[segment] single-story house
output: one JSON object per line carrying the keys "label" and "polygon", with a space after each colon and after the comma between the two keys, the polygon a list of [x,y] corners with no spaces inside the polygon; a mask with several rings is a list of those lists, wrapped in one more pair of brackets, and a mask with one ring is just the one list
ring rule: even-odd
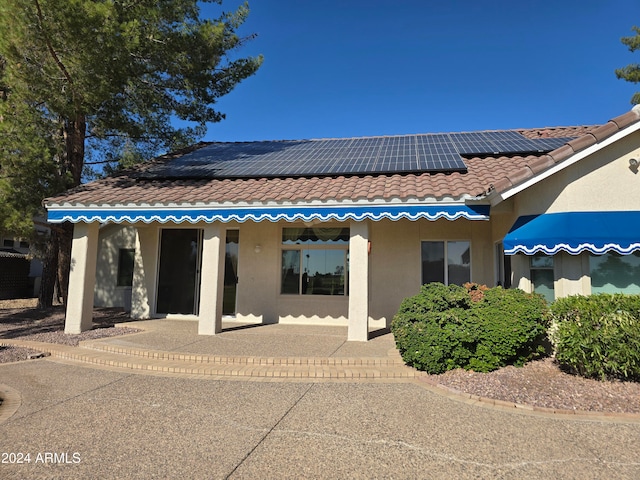
{"label": "single-story house", "polygon": [[197,320],[199,334],[220,333],[223,314],[244,322],[348,325],[348,340],[367,341],[370,329],[387,328],[402,299],[415,293],[426,282],[498,284],[541,293],[551,300],[573,294],[640,291],[640,110],[636,108],[601,125],[358,138],[199,144],[128,171],[77,188],[45,201],[49,222],[74,222],[72,262],[65,332],[77,333],[90,327],[93,304],[129,306],[132,318],[172,317]]}

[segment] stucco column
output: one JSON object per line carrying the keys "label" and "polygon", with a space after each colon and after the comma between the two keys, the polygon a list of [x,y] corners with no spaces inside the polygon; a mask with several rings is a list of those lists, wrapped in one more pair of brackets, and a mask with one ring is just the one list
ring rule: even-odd
{"label": "stucco column", "polygon": [[69,282],[69,291],[66,308],[65,333],[70,334],[78,334],[92,328],[93,307],[98,241],[99,225],[96,221],[92,223],[78,223],[74,225]]}
{"label": "stucco column", "polygon": [[517,254],[512,256],[511,257],[512,281],[512,286],[520,289],[528,293],[532,293],[532,286],[530,276],[530,258],[523,254]]}
{"label": "stucco column", "polygon": [[202,262],[201,273],[198,335],[211,335],[222,332],[222,306],[224,287],[225,243],[225,229],[218,222],[205,227],[203,233]]}
{"label": "stucco column", "polygon": [[572,255],[564,251],[554,254],[554,270],[556,271],[554,285],[555,297],[558,298],[574,295],[589,295],[591,292],[591,288],[589,264],[589,254],[584,252],[578,255]]}
{"label": "stucco column", "polygon": [[349,298],[348,341],[368,341],[369,293],[369,266],[368,249],[369,227],[366,221],[358,222],[352,221],[350,225],[349,258]]}
{"label": "stucco column", "polygon": [[159,242],[158,231],[158,227],[145,225],[143,226],[136,226],[136,238],[134,264],[134,271],[132,285],[132,293],[131,318],[136,319],[146,319],[150,318],[151,314],[155,309],[155,276],[157,268]]}

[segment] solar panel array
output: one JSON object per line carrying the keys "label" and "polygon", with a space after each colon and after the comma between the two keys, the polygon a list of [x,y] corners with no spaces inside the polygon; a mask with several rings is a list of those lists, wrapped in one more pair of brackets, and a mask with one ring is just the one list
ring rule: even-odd
{"label": "solar panel array", "polygon": [[490,131],[483,132],[454,133],[336,139],[223,143],[212,143],[168,162],[150,167],[141,176],[145,178],[233,178],[336,175],[375,173],[443,172],[467,171],[462,156],[474,156],[525,154],[547,152],[559,147],[573,138],[551,138],[529,139],[515,131]]}

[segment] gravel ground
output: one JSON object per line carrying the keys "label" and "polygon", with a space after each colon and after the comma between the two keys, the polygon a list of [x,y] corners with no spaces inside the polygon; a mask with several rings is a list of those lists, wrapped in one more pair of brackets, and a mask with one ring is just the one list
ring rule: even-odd
{"label": "gravel ground", "polygon": [[94,310],[93,329],[77,335],[68,335],[64,333],[64,307],[60,305],[44,310],[36,310],[37,299],[22,299],[18,300],[0,300],[0,363],[28,360],[29,355],[39,353],[33,349],[2,345],[2,338],[18,339],[77,346],[81,341],[115,336],[138,332],[139,329],[120,327],[116,328],[113,324],[126,322],[130,319],[127,314],[120,309],[106,308]]}
{"label": "gravel ground", "polygon": [[521,368],[510,366],[488,373],[479,373],[458,369],[439,375],[430,376],[431,381],[468,393],[483,397],[530,405],[555,409],[602,412],[633,413],[640,413],[640,382],[602,381],[580,377],[563,372],[553,358],[546,359],[530,362]]}
{"label": "gravel ground", "polygon": [[[527,363],[523,368],[507,367],[488,373],[477,373],[459,369],[428,377],[430,381],[464,392],[484,397],[548,408],[583,411],[627,413],[640,413],[640,383],[633,382],[611,381],[604,382],[580,377],[563,372],[552,358]],[[116,323],[122,323],[128,320],[128,315],[119,309],[94,309],[94,329],[78,335],[67,335],[63,334],[64,312],[62,305],[43,311],[35,309],[36,300],[30,299],[23,301],[0,301],[0,346],[3,338],[22,338],[46,342],[76,345],[83,340],[107,337],[137,332],[137,329],[112,327]],[[28,349],[11,347],[0,347],[0,363],[26,360],[29,354],[38,353]]]}

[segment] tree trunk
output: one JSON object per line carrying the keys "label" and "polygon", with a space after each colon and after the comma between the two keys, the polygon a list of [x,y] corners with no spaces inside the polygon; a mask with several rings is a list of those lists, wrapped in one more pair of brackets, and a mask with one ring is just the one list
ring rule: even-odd
{"label": "tree trunk", "polygon": [[57,282],[59,290],[59,294],[62,300],[63,304],[67,305],[69,277],[71,262],[71,253],[73,234],[73,224],[67,222],[61,225],[62,228],[58,231],[59,235],[58,240],[58,259]]}
{"label": "tree trunk", "polygon": [[[74,119],[65,121],[63,134],[65,139],[66,166],[72,177],[72,188],[80,185],[84,163],[86,124],[86,118],[82,115],[78,114]],[[63,223],[59,237],[58,284],[63,303],[67,304],[69,277],[71,261],[71,251],[73,235],[73,225],[69,223]]]}
{"label": "tree trunk", "polygon": [[38,309],[50,308],[53,304],[53,300],[58,268],[58,235],[54,228],[45,246],[43,262],[43,269],[41,282],[38,301]]}
{"label": "tree trunk", "polygon": [[84,115],[78,114],[73,120],[69,119],[64,122],[64,129],[63,133],[65,141],[66,169],[71,173],[72,179],[72,183],[71,187],[75,187],[81,185],[81,179],[84,163],[86,124],[86,119]]}
{"label": "tree trunk", "polygon": [[[48,266],[47,276],[43,273],[43,278],[39,302],[39,306],[51,306],[56,284],[63,303],[67,304],[69,278],[71,259],[71,250],[73,235],[73,224],[65,223],[52,229],[51,241],[47,246],[45,265]],[[84,164],[86,121],[85,115],[76,115],[75,119],[68,119],[63,122],[62,133],[64,137],[65,147],[64,160],[60,166],[61,175],[70,174],[71,178],[69,189],[81,185],[82,172]],[[49,252],[50,247],[55,254]]]}

